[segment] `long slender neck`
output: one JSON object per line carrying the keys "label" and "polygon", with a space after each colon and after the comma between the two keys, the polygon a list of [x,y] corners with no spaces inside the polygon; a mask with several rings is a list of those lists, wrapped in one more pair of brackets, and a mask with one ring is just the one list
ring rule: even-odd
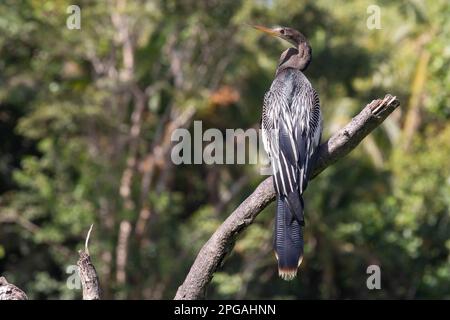
{"label": "long slender neck", "polygon": [[280,58],[280,61],[277,69],[276,74],[278,74],[282,71],[288,68],[298,69],[298,70],[302,71],[306,70],[311,61],[312,51],[311,47],[307,41],[303,41],[299,43],[297,48],[292,47],[283,52]]}

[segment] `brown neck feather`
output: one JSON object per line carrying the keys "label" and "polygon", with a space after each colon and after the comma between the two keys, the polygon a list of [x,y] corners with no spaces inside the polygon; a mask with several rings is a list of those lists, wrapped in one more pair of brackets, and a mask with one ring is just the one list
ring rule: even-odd
{"label": "brown neck feather", "polygon": [[280,58],[280,62],[277,69],[277,74],[283,70],[290,68],[297,69],[301,71],[305,71],[311,61],[311,49],[310,45],[306,42],[302,41],[299,44],[297,49],[292,47],[283,52]]}

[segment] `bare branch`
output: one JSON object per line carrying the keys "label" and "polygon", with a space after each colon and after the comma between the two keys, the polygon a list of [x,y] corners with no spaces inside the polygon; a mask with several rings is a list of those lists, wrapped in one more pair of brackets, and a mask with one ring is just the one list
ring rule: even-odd
{"label": "bare branch", "polygon": [[28,300],[28,298],[24,292],[20,289],[14,285],[8,282],[5,277],[0,277],[0,300]]}
{"label": "bare branch", "polygon": [[[202,299],[205,295],[206,288],[216,271],[221,265],[226,255],[232,250],[235,238],[249,226],[257,216],[275,197],[275,193],[272,178],[268,177],[256,189],[225,221],[215,232],[199,252],[184,282],[179,288],[174,299]],[[332,136],[329,140],[320,146],[318,160],[312,178],[316,177],[321,172],[354,149],[368,134],[386,119],[400,104],[396,98],[388,94],[382,99],[374,100],[369,104],[343,128]]]}
{"label": "bare branch", "polygon": [[116,281],[121,285],[125,284],[126,280],[126,268],[128,257],[128,251],[129,247],[128,245],[130,233],[132,228],[131,223],[127,220],[122,220],[120,224],[119,229],[118,242],[116,248]]}
{"label": "bare branch", "polygon": [[85,242],[85,251],[89,256],[89,251],[88,246],[90,235],[92,231],[93,227],[93,224],[91,224],[90,228],[87,235]]}
{"label": "bare branch", "polygon": [[79,259],[77,262],[79,275],[83,289],[83,300],[100,300],[100,289],[98,277],[96,270],[91,260],[89,253],[88,247],[88,243],[93,226],[91,225],[85,241],[85,250],[79,250]]}

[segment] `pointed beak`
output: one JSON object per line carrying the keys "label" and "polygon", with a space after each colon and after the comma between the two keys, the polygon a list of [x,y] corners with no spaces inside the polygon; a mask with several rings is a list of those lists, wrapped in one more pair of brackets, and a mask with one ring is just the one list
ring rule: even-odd
{"label": "pointed beak", "polygon": [[272,36],[279,37],[281,37],[280,36],[279,32],[278,32],[273,29],[267,28],[263,26],[257,25],[253,25],[252,27],[256,29]]}

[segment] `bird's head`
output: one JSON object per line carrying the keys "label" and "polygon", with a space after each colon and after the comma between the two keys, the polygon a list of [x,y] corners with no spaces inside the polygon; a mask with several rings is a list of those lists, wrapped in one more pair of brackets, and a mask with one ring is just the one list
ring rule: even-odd
{"label": "bird's head", "polygon": [[272,36],[278,37],[293,44],[294,48],[291,47],[283,52],[280,58],[279,63],[277,70],[277,74],[283,70],[287,68],[292,68],[297,69],[304,71],[308,66],[311,61],[312,54],[312,50],[306,37],[300,32],[294,29],[286,27],[281,27],[267,28],[259,25],[255,25],[254,28]]}
{"label": "bird's head", "polygon": [[257,25],[252,26],[256,29],[272,36],[278,37],[289,42],[295,46],[297,46],[302,43],[307,41],[306,37],[300,32],[292,28],[286,27],[280,27],[268,28],[263,26]]}

